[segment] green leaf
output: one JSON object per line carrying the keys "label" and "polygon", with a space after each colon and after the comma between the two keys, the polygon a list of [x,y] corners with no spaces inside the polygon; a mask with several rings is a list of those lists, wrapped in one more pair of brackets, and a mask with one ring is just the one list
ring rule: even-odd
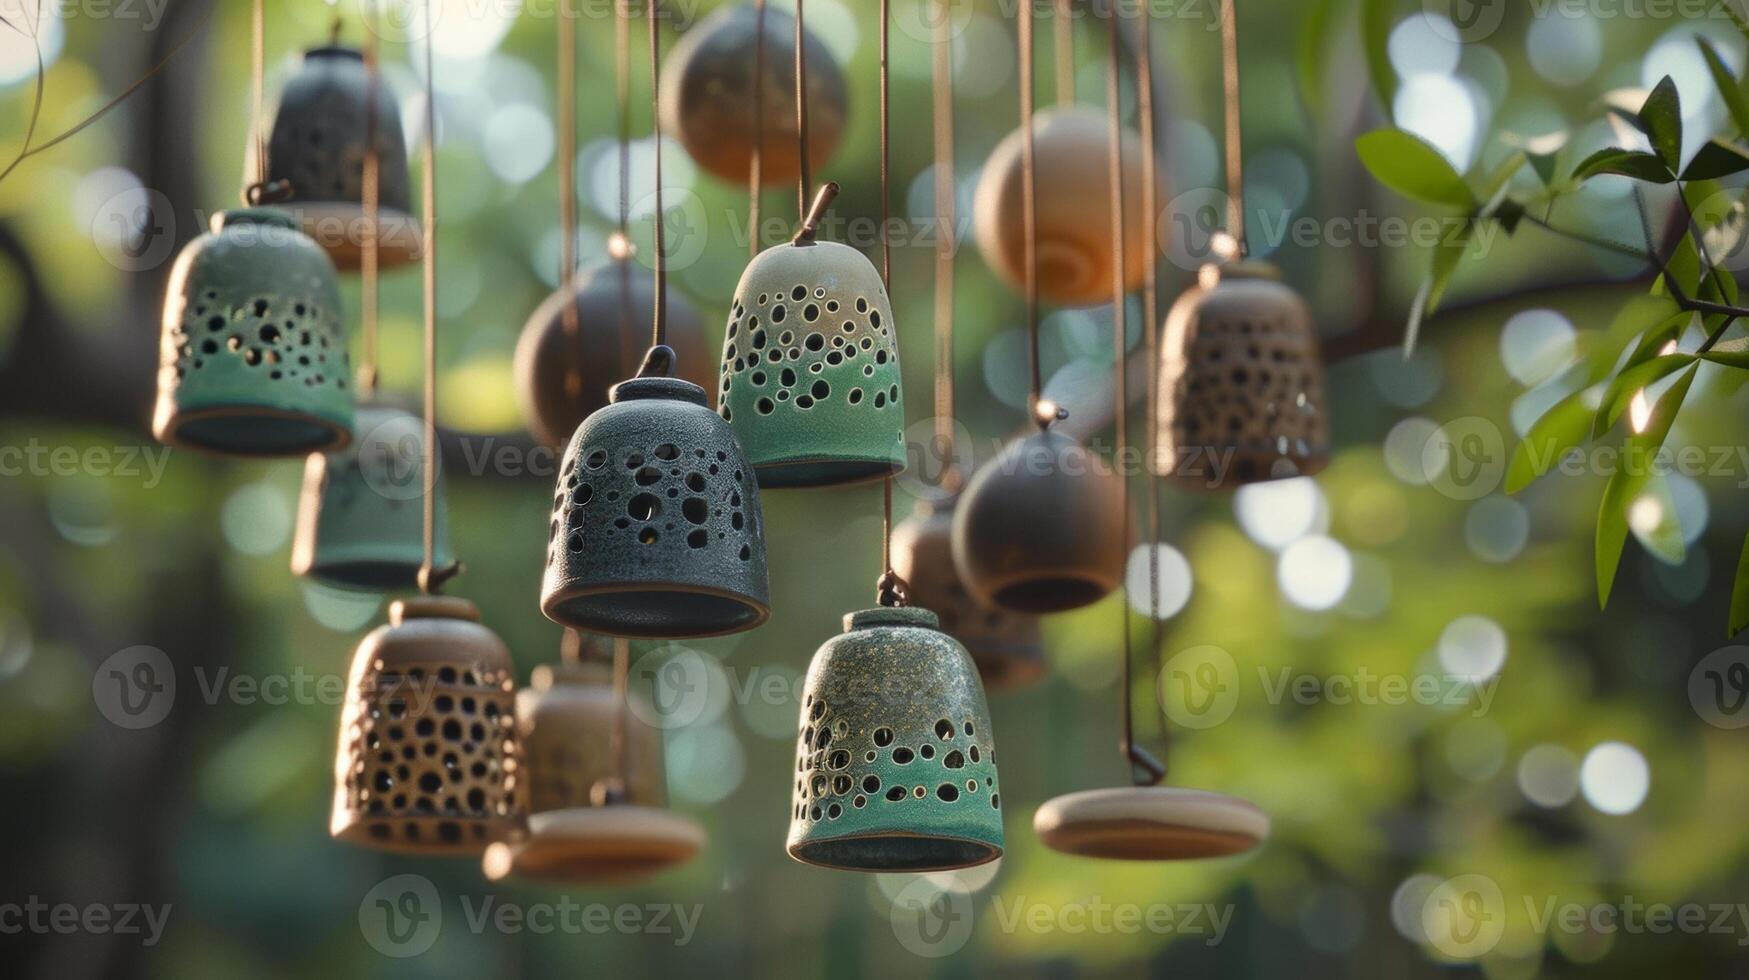
{"label": "green leaf", "polygon": [[1400,82],[1388,54],[1388,40],[1395,23],[1395,0],[1362,0],[1360,16],[1365,59],[1373,89],[1381,103],[1385,117],[1390,118],[1393,112],[1394,100]]}
{"label": "green leaf", "polygon": [[1629,511],[1629,529],[1642,546],[1656,558],[1668,565],[1680,565],[1686,560],[1686,545],[1667,477],[1661,472],[1650,473],[1640,494],[1635,501],[1634,507],[1640,506],[1642,501],[1650,501],[1652,505],[1642,512]]}
{"label": "green leaf", "polygon": [[1639,110],[1639,114],[1652,148],[1668,169],[1674,171],[1680,162],[1682,135],[1681,109],[1676,85],[1668,74],[1657,83]]}
{"label": "green leaf", "polygon": [[1749,350],[1720,350],[1716,348],[1701,355],[1704,360],[1742,370],[1749,370]]}
{"label": "green leaf", "polygon": [[1682,180],[1710,180],[1738,173],[1749,168],[1749,152],[1732,143],[1713,138],[1698,150],[1683,170],[1681,176]]}
{"label": "green leaf", "polygon": [[1730,609],[1729,632],[1727,638],[1733,637],[1749,625],[1749,537],[1746,537],[1740,556],[1734,584]]}
{"label": "green leaf", "polygon": [[1696,355],[1676,353],[1659,356],[1625,369],[1611,381],[1596,412],[1592,433],[1594,437],[1600,436],[1614,425],[1638,392],[1669,374],[1686,366],[1695,365]]}
{"label": "green leaf", "polygon": [[1484,215],[1492,213],[1498,206],[1511,179],[1526,164],[1527,154],[1519,149],[1510,154],[1482,178],[1475,194],[1476,198],[1486,203],[1483,210]]}
{"label": "green leaf", "polygon": [[1660,294],[1642,294],[1634,297],[1624,304],[1591,348],[1588,358],[1586,386],[1602,382],[1615,367],[1628,343],[1637,335],[1683,313],[1671,296]]}
{"label": "green leaf", "polygon": [[1446,232],[1433,250],[1428,274],[1424,279],[1412,305],[1405,331],[1404,359],[1411,357],[1418,340],[1421,324],[1436,311],[1454,271],[1465,253],[1470,237],[1472,222],[1467,220]]}
{"label": "green leaf", "polygon": [[1557,176],[1557,162],[1558,153],[1529,153],[1528,161],[1546,188],[1554,186]]}
{"label": "green leaf", "polygon": [[[1701,286],[1701,258],[1693,236],[1685,233],[1672,253],[1665,261],[1664,270],[1674,278],[1677,285],[1681,287],[1683,294],[1692,297],[1699,293]],[[1656,292],[1664,292],[1668,287],[1661,275],[1652,288]]]}
{"label": "green leaf", "polygon": [[1744,16],[1738,11],[1731,0],[1720,0],[1719,6],[1725,11],[1745,40],[1749,42],[1749,20],[1745,20]]}
{"label": "green leaf", "polygon": [[1652,473],[1651,459],[1664,442],[1698,369],[1698,364],[1691,364],[1688,370],[1659,398],[1643,431],[1633,434],[1625,440],[1621,461],[1605,489],[1597,523],[1595,556],[1598,591],[1600,606],[1606,606],[1628,531],[1629,510]]}
{"label": "green leaf", "polygon": [[1738,81],[1720,57],[1712,43],[1704,36],[1696,35],[1696,40],[1720,96],[1737,128],[1739,135],[1749,135],[1749,100]]}
{"label": "green leaf", "polygon": [[1296,55],[1296,64],[1301,98],[1312,115],[1316,116],[1323,107],[1324,80],[1326,76],[1325,53],[1329,47],[1329,27],[1334,0],[1312,0],[1307,5],[1307,10],[1300,27]]}
{"label": "green leaf", "polygon": [[1579,182],[1600,174],[1620,175],[1657,184],[1671,183],[1675,178],[1670,167],[1658,156],[1648,153],[1617,148],[1605,148],[1594,153],[1579,164],[1573,172],[1573,179]]}
{"label": "green leaf", "polygon": [[1456,170],[1436,149],[1416,136],[1398,129],[1380,129],[1362,135],[1356,141],[1356,151],[1361,161],[1378,181],[1403,196],[1425,202],[1469,209],[1476,205],[1475,197]]}
{"label": "green leaf", "polygon": [[1506,473],[1505,488],[1507,493],[1516,493],[1555,466],[1565,454],[1589,441],[1592,410],[1585,402],[1583,389],[1568,396],[1547,410],[1534,424],[1515,449]]}

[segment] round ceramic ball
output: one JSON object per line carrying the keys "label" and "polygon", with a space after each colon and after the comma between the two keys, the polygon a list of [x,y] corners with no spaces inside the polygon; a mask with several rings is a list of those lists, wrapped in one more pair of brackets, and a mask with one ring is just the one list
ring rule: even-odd
{"label": "round ceramic ball", "polygon": [[[650,345],[654,297],[654,276],[635,262],[610,261],[577,272],[569,286],[560,288],[538,307],[524,327],[515,352],[514,371],[518,399],[526,425],[534,436],[547,446],[565,446],[581,420],[607,404],[610,387],[635,375]],[[674,375],[714,391],[714,360],[708,355],[703,323],[696,311],[673,289],[668,290],[666,341],[678,354]],[[577,336],[566,334],[565,307],[572,302],[577,310]]]}
{"label": "round ceramic ball", "polygon": [[[1038,294],[1047,302],[1077,307],[1111,302],[1114,262],[1109,173],[1109,122],[1101,111],[1073,105],[1045,110],[1034,117]],[[1017,129],[999,143],[984,166],[974,201],[975,236],[986,263],[1016,290],[1024,289],[1026,270],[1023,207],[1024,130]],[[1146,275],[1151,255],[1142,221],[1142,146],[1137,134],[1126,128],[1122,135],[1120,156],[1125,204],[1124,279],[1126,291],[1138,288]],[[1164,192],[1155,199],[1164,204]]]}
{"label": "round ceramic ball", "polygon": [[[758,13],[751,5],[741,4],[716,11],[683,34],[664,64],[660,110],[665,130],[676,136],[700,167],[719,178],[744,185],[749,179],[755,138],[754,85],[762,86],[761,183],[768,185],[794,181],[800,170],[796,108],[794,20],[788,13],[769,8],[764,11],[764,57],[760,79],[755,79],[755,45]],[[843,72],[825,44],[809,31],[805,36],[810,161],[815,168],[825,163],[838,146],[847,121],[848,92]]]}

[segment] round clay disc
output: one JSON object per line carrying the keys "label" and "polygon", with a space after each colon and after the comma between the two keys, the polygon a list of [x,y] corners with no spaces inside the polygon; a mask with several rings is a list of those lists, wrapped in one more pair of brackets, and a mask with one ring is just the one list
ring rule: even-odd
{"label": "round clay disc", "polygon": [[1266,814],[1250,802],[1213,792],[1172,787],[1151,786],[1110,788],[1072,793],[1048,801],[1035,812],[1034,829],[1043,842],[1054,850],[1079,856],[1135,860],[1185,860],[1228,856],[1248,851],[1266,840],[1271,822]]}
{"label": "round clay disc", "polygon": [[706,833],[689,818],[658,808],[619,804],[597,807],[577,807],[530,814],[526,834],[514,841],[494,844],[486,852],[482,866],[488,878],[495,881],[514,876],[523,879],[580,883],[620,883],[635,880],[688,860],[703,847]]}

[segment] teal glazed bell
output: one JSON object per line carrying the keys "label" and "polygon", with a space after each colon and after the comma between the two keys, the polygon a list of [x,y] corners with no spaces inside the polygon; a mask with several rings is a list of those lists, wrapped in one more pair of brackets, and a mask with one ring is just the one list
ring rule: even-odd
{"label": "teal glazed bell", "polygon": [[615,636],[675,638],[717,635],[755,628],[769,616],[766,552],[759,490],[752,469],[728,425],[707,408],[704,389],[680,379],[641,376],[613,388],[609,405],[590,416],[575,432],[563,459],[554,498],[541,606],[548,619],[576,629]]}
{"label": "teal glazed bell", "polygon": [[388,624],[373,631],[360,643],[352,662],[336,760],[336,785],[330,827],[331,837],[380,850],[430,854],[479,855],[490,843],[507,838],[520,821],[521,752],[513,724],[514,667],[508,650],[496,634],[479,623],[477,609],[464,599],[424,596],[393,603]]}
{"label": "teal glazed bell", "polygon": [[975,667],[961,645],[939,630],[936,615],[924,609],[882,607],[847,615],[845,632],[827,641],[816,653],[807,675],[800,721],[788,854],[798,861],[830,868],[869,872],[924,872],[969,867],[1000,858],[1004,844],[994,743],[984,692]]}
{"label": "teal glazed bell", "polygon": [[[367,228],[363,204],[364,166],[370,141],[371,86],[361,52],[354,49],[330,46],[308,50],[301,67],[284,86],[268,144],[268,180],[289,183],[289,195],[279,205],[296,216],[302,229],[345,271],[361,267]],[[379,79],[374,98],[376,148],[378,156],[378,216],[376,234],[380,267],[389,268],[417,261],[422,248],[422,230],[411,212],[407,151],[397,100],[388,85]]]}
{"label": "teal glazed bell", "polygon": [[[416,587],[423,560],[423,431],[419,419],[404,411],[383,406],[362,406],[357,410],[355,439],[344,449],[329,453],[314,453],[308,458],[292,548],[291,571],[338,587],[371,590],[402,590]],[[439,478],[435,515],[435,567],[446,567],[455,561],[448,542],[447,512]]]}
{"label": "teal glazed bell", "polygon": [[764,488],[833,486],[879,479],[902,471],[906,462],[900,374],[892,311],[878,271],[859,251],[838,243],[806,239],[762,251],[747,267],[737,287],[725,333],[719,411],[733,425]]}
{"label": "teal glazed bell", "polygon": [[351,370],[335,271],[328,257],[279,210],[250,208],[221,212],[212,218],[212,230],[185,246],[171,271],[162,316],[161,353],[153,431],[159,440],[172,445],[235,456],[297,456],[344,447],[350,439],[354,416]]}
{"label": "teal glazed bell", "polygon": [[1070,436],[1050,429],[1016,440],[974,474],[954,511],[953,556],[957,572],[968,590],[982,602],[1018,612],[1045,614],[1078,608],[1100,600],[1119,584],[1126,553],[1122,476]]}

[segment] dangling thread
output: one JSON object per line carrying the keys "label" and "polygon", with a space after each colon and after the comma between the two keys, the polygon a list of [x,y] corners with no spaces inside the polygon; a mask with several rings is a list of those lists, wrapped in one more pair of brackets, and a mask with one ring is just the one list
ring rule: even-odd
{"label": "dangling thread", "polygon": [[1055,0],[1053,12],[1053,62],[1055,73],[1055,93],[1058,106],[1072,106],[1076,100],[1076,88],[1074,62],[1073,0]]}
{"label": "dangling thread", "polygon": [[572,287],[577,265],[576,247],[577,223],[575,168],[577,149],[575,92],[576,60],[575,8],[573,0],[560,0],[557,25],[556,106],[558,138],[557,175],[561,240],[558,278],[562,289],[569,293],[561,309],[561,326],[570,354],[565,363],[564,388],[567,397],[579,404],[583,397],[582,361],[584,354],[581,343],[580,312]]}
{"label": "dangling thread", "polygon": [[[1145,8],[1141,13],[1136,64],[1138,95],[1139,134],[1142,144],[1142,207],[1144,238],[1148,252],[1148,270],[1143,282],[1143,336],[1147,391],[1145,444],[1151,452],[1158,444],[1159,358],[1158,352],[1160,320],[1158,310],[1159,263],[1157,194],[1157,153],[1153,95],[1151,15]],[[1159,601],[1159,501],[1163,480],[1149,465],[1145,479],[1148,490],[1145,524],[1148,558],[1150,646],[1154,654],[1155,678],[1163,671],[1163,632]],[[1169,765],[1170,735],[1169,721],[1162,709],[1160,719],[1158,760],[1162,779]]]}
{"label": "dangling thread", "polygon": [[[361,395],[368,398],[375,392],[378,380],[378,338],[380,254],[379,239],[380,200],[379,105],[381,80],[375,4],[366,3],[363,13],[365,19],[362,53],[366,74],[366,147],[363,161],[361,199],[363,214],[361,250],[361,360],[356,381]],[[340,20],[337,14],[334,29],[336,43],[340,30]]]}
{"label": "dangling thread", "polygon": [[[667,298],[666,293],[666,250],[664,230],[666,217],[663,203],[662,130],[659,102],[660,54],[657,0],[646,0],[651,85],[652,139],[654,147],[654,176],[655,180],[653,246],[654,304],[652,323],[652,353],[665,346]],[[646,367],[650,366],[650,358],[646,358]],[[672,351],[667,358],[672,360]]]}
{"label": "dangling thread", "polygon": [[423,462],[423,557],[418,577],[420,590],[428,595],[438,593],[447,580],[461,571],[459,561],[440,568],[435,565],[435,532],[438,447],[437,440],[436,348],[437,344],[436,307],[436,172],[435,131],[436,123],[434,69],[431,35],[433,30],[431,2],[424,4],[425,115],[422,186],[423,247],[422,282],[424,347]]}
{"label": "dangling thread", "polygon": [[614,716],[609,738],[609,753],[612,759],[612,775],[596,784],[592,789],[592,802],[598,806],[612,805],[625,802],[627,798],[628,755],[627,718],[629,695],[629,639],[617,636],[613,642],[613,682]]}
{"label": "dangling thread", "polygon": [[255,206],[284,198],[290,192],[290,183],[285,181],[269,184],[268,143],[265,121],[265,25],[264,0],[254,0],[251,13],[251,54],[252,116],[250,120],[251,139],[254,145],[254,180],[245,177],[242,197],[246,205]]}
{"label": "dangling thread", "polygon": [[953,367],[954,345],[955,256],[957,228],[954,140],[951,0],[935,0],[936,20],[932,47],[933,157],[936,235],[934,314],[935,324],[935,366],[934,379],[935,449],[943,463],[942,489],[955,493],[963,476],[953,465],[955,454]]}
{"label": "dangling thread", "polygon": [[796,110],[798,141],[798,209],[802,215],[808,214],[811,183],[809,152],[809,129],[807,108],[805,38],[803,0],[796,0],[795,8],[794,57],[796,92]]}
{"label": "dangling thread", "polygon": [[1059,407],[1043,398],[1040,353],[1039,297],[1037,259],[1036,174],[1034,119],[1034,76],[1033,7],[1029,1],[1018,14],[1020,122],[1023,133],[1022,180],[1022,218],[1025,273],[1024,289],[1028,337],[1029,375],[1029,404],[1035,422],[1041,431],[1066,415]]}
{"label": "dangling thread", "polygon": [[[891,245],[889,236],[890,142],[890,80],[889,65],[890,43],[890,0],[879,0],[879,191],[881,262],[881,276],[884,289],[891,295]],[[893,478],[890,472],[883,480],[882,573],[877,582],[877,602],[885,607],[901,607],[909,604],[908,584],[897,573],[891,561],[893,520],[892,496]]]}
{"label": "dangling thread", "polygon": [[763,181],[763,139],[764,131],[765,31],[767,7],[766,0],[754,0],[755,38],[754,46],[752,106],[753,138],[749,172],[749,194],[748,217],[749,257],[756,257],[763,247],[760,227],[761,193]]}
{"label": "dangling thread", "polygon": [[1245,215],[1243,192],[1240,78],[1239,74],[1236,0],[1221,0],[1223,83],[1225,110],[1225,161],[1228,201],[1228,231],[1234,240],[1238,258],[1248,254],[1245,232]]}

